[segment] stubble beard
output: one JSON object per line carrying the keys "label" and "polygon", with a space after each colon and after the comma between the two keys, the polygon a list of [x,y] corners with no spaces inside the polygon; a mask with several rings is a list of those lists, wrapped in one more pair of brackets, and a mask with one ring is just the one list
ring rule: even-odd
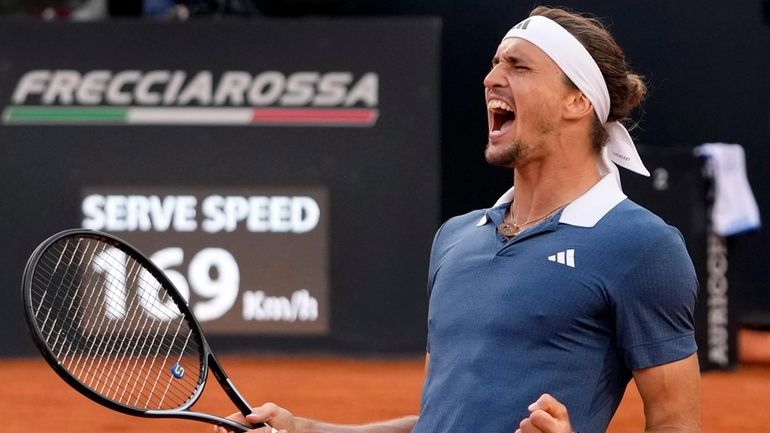
{"label": "stubble beard", "polygon": [[488,142],[485,149],[485,159],[490,166],[515,169],[517,163],[521,162],[524,156],[524,151],[525,145],[517,140],[511,143],[494,145]]}

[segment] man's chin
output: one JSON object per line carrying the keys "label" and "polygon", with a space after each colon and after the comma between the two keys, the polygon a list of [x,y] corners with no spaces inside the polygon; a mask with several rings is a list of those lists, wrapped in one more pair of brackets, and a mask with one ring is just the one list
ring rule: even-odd
{"label": "man's chin", "polygon": [[487,143],[485,150],[485,159],[490,166],[508,168],[514,168],[516,159],[514,152],[502,150],[497,148],[492,143]]}

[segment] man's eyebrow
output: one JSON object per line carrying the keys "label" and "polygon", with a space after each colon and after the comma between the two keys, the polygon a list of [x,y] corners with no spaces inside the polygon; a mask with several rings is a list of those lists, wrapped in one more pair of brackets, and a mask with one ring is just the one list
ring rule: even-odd
{"label": "man's eyebrow", "polygon": [[494,66],[501,62],[501,56],[503,61],[507,63],[512,64],[516,64],[520,63],[525,62],[524,58],[513,55],[507,55],[499,56],[495,55],[492,60],[492,65]]}

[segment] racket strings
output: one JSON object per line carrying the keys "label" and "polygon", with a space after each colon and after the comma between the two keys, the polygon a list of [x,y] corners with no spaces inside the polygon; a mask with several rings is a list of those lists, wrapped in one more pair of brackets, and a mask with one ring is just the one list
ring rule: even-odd
{"label": "racket strings", "polygon": [[31,284],[32,310],[41,333],[52,354],[73,377],[96,392],[121,404],[141,409],[161,410],[182,407],[194,396],[201,382],[202,349],[199,336],[166,292],[165,287],[134,258],[106,243],[93,238],[79,238],[71,240],[65,238],[49,247],[39,258]]}
{"label": "racket strings", "polygon": [[[97,353],[97,354],[102,356],[99,360],[103,360],[105,359],[103,356],[108,348],[104,345],[102,345],[103,350],[102,351]],[[93,364],[93,360],[97,358],[91,358],[92,363],[88,366],[87,367],[91,370],[93,370],[95,366]],[[119,341],[116,339],[112,339],[112,343],[113,341],[112,347],[114,347],[114,342]],[[93,386],[93,382],[90,382],[86,381],[88,385]],[[103,389],[97,389],[97,391],[101,392],[105,392],[104,391]],[[95,367],[98,367],[102,364],[100,364]],[[107,382],[102,384],[107,385]],[[145,360],[146,362],[146,357]]]}
{"label": "racket strings", "polygon": [[[102,361],[106,359],[104,356],[110,349],[115,347],[115,343],[119,340],[113,338],[112,342],[109,346],[104,344],[102,346],[102,350],[97,353],[98,357],[97,358],[91,357],[91,363],[86,366],[88,370],[85,371],[98,371],[103,365]],[[107,377],[111,377],[110,382],[106,382],[102,381],[97,377],[91,378],[97,380],[103,387],[99,388],[95,386],[94,380],[90,381],[86,380],[87,385],[96,388],[96,392],[106,393],[104,388],[104,386],[108,386],[115,381],[114,376],[109,375],[113,369],[111,367],[107,372]],[[99,359],[100,362],[94,366],[94,359]],[[141,396],[137,396],[137,400],[134,404],[138,405],[139,397]],[[144,363],[141,365],[146,365],[146,359],[148,358],[144,357]],[[157,352],[152,355],[157,356]],[[147,405],[150,405],[150,402],[148,401]],[[90,284],[86,284],[87,287]],[[134,310],[135,313],[138,310]],[[110,331],[109,327],[107,330]],[[111,363],[114,365],[116,363]],[[125,369],[122,370],[125,372]]]}
{"label": "racket strings", "polygon": [[[112,339],[112,344],[108,349],[105,345],[103,348],[102,355],[106,353],[114,353],[115,344],[119,339]],[[111,368],[106,372],[106,376],[110,378],[110,384],[114,384],[115,380],[115,376],[113,374],[113,368],[114,364],[113,362]],[[137,311],[140,311],[136,308],[132,308],[134,305],[129,305],[127,310],[132,311],[132,317],[128,320],[132,320],[136,314]],[[95,369],[90,367],[89,368],[90,371],[96,370],[98,371],[102,369],[102,365],[101,361],[105,359],[100,356],[99,363]],[[139,274],[133,271],[133,265],[136,265],[136,262],[132,262],[132,269],[128,269],[128,274],[135,277]],[[97,392],[104,393],[108,390],[103,387],[102,389],[96,388]],[[108,273],[114,273],[112,269],[102,269]],[[106,301],[106,305],[115,300],[111,299],[110,301]],[[146,325],[147,320],[145,319],[142,326]],[[134,405],[138,407],[138,398]],[[103,383],[104,386],[110,386],[106,383]],[[113,320],[112,323],[115,324],[118,322]],[[145,338],[149,336],[149,334],[145,334]],[[123,349],[123,345],[121,345],[119,349]],[[125,373],[125,368],[121,370]],[[157,337],[157,333],[156,331],[155,337]],[[113,279],[113,285],[115,280]],[[111,289],[109,292],[113,292]],[[157,349],[160,349],[159,345]],[[132,299],[132,303],[134,302]],[[181,320],[179,323],[181,324]]]}

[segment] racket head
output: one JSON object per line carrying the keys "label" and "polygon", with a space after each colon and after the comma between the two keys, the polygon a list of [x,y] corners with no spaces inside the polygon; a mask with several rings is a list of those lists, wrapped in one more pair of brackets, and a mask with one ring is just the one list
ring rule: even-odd
{"label": "racket head", "polygon": [[40,352],[58,375],[85,396],[112,409],[132,415],[165,417],[177,414],[193,405],[203,391],[207,375],[210,350],[204,339],[200,326],[181,295],[161,270],[131,245],[109,234],[90,230],[72,229],[55,234],[39,245],[28,260],[23,276],[22,287],[27,325]]}

